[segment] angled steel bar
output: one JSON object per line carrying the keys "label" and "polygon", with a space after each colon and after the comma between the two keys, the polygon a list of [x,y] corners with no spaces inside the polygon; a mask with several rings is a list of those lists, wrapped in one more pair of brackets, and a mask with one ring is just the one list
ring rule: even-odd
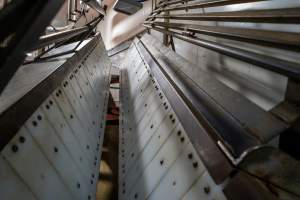
{"label": "angled steel bar", "polygon": [[41,36],[38,41],[31,49],[32,50],[38,49],[54,43],[60,42],[71,38],[75,36],[79,35],[89,30],[89,27],[87,26],[83,26],[85,27],[76,28],[69,30],[62,31],[47,35]]}
{"label": "angled steel bar", "polygon": [[[37,57],[33,62],[38,62],[54,58],[69,54],[74,53],[77,49],[82,43],[84,40],[88,38],[93,30],[103,18],[103,16],[99,16],[90,22],[86,25],[83,32],[79,32],[81,33],[83,33],[79,42],[72,50],[56,54],[48,56],[43,57],[41,56]],[[58,39],[62,40],[66,39],[70,39],[67,37],[63,35],[65,34],[62,34],[61,37],[57,38]],[[79,35],[80,34],[76,34],[77,35]],[[32,63],[31,61],[30,63]]]}

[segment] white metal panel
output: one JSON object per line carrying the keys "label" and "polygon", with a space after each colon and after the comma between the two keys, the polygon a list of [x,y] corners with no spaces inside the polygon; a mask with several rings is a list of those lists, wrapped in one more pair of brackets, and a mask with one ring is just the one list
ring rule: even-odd
{"label": "white metal panel", "polygon": [[[92,138],[88,135],[88,131],[85,127],[75,111],[69,102],[65,94],[64,89],[60,88],[54,92],[55,95],[52,95],[52,97],[55,101],[64,115],[64,116],[73,132],[79,139],[82,147],[83,145],[86,155],[92,154],[90,153],[94,151],[94,148],[91,148],[92,144]],[[56,92],[59,92],[59,95],[57,95],[56,96]]]}
{"label": "white metal panel", "polygon": [[137,92],[141,89],[142,85],[150,81],[150,77],[148,73],[144,73],[142,77],[139,79],[136,80],[138,81],[134,83],[130,89],[131,89],[131,95],[132,97],[136,97],[137,96]]}
{"label": "white metal panel", "polygon": [[32,200],[36,200],[36,198],[34,195],[19,176],[18,175],[1,156],[0,159],[0,189],[1,199],[7,200],[20,199]]}
{"label": "white metal panel", "polygon": [[[132,112],[136,115],[136,119],[138,123],[145,115],[145,113],[148,109],[150,114],[152,112],[150,104],[151,105],[157,106],[160,104],[158,103],[157,103],[159,99],[156,95],[157,95],[155,90],[153,88],[152,93],[151,93],[147,96],[142,96],[144,97],[143,101],[142,99],[134,104],[133,110]],[[153,107],[154,110],[157,107]],[[147,106],[148,104],[149,106],[149,107]]]}
{"label": "white metal panel", "polygon": [[139,179],[134,185],[134,186],[130,192],[128,199],[138,197],[135,199],[146,199],[154,189],[164,175],[169,169],[177,158],[187,143],[187,137],[184,141],[180,139],[182,138],[175,134],[171,135],[163,146],[144,171],[142,175]]}
{"label": "white metal panel", "polygon": [[131,141],[127,142],[136,145],[133,145],[126,147],[127,150],[125,154],[126,161],[126,165],[127,165],[129,169],[134,163],[135,162],[137,157],[145,147],[147,143],[152,136],[158,129],[160,125],[164,118],[167,114],[164,110],[162,115],[159,111],[154,113],[159,117],[153,117],[148,126],[144,127],[144,130],[141,132],[137,132],[135,136],[136,137],[133,137]]}
{"label": "white metal panel", "polygon": [[77,83],[79,87],[81,92],[82,92],[84,100],[85,100],[88,106],[90,111],[91,111],[91,115],[94,121],[98,116],[98,112],[94,109],[96,109],[96,102],[94,98],[94,96],[89,86],[89,85],[84,84],[84,80],[82,80],[82,77],[80,73],[79,72],[80,69],[76,68],[73,74],[73,75],[76,80]]}
{"label": "white metal panel", "polygon": [[175,162],[166,175],[153,192],[148,199],[151,200],[159,199],[174,200],[178,200],[182,198],[182,197],[188,190],[191,186],[204,171],[204,166],[194,150],[190,142]]}
{"label": "white metal panel", "polygon": [[[63,116],[60,111],[56,103],[57,102],[54,102],[52,98],[48,98],[41,106],[42,114],[45,115],[56,132],[70,152],[77,165],[86,169],[91,165],[92,156],[89,152],[85,151],[86,147],[79,143],[80,140],[71,130],[68,124]],[[52,105],[51,105],[47,103],[51,101],[53,101]]]}
{"label": "white metal panel", "polygon": [[90,73],[87,68],[87,64],[85,63],[84,63],[82,68],[84,73],[87,78],[88,81],[92,88],[94,92],[95,95],[96,93],[96,100],[98,100],[99,101],[102,97],[101,93],[102,91],[100,87],[102,86],[100,85],[98,86],[95,82],[90,75]]}
{"label": "white metal panel", "polygon": [[[136,91],[134,91],[132,97],[131,95],[130,101],[132,104],[132,106],[134,106],[136,102],[140,102],[141,100],[139,99],[142,99],[148,96],[152,92],[150,91],[154,91],[154,87],[153,86],[150,78],[146,76],[146,79],[141,82],[136,89]],[[138,107],[138,106],[139,105],[135,106]]]}
{"label": "white metal panel", "polygon": [[[137,153],[144,147],[145,143],[152,134],[156,131],[164,117],[168,114],[168,110],[164,110],[162,105],[161,107],[162,109],[153,109],[153,112],[149,114],[149,117],[145,116],[146,120],[143,121],[143,123],[135,124],[135,128],[131,131],[127,131],[132,134],[130,135],[126,135],[126,142],[129,146],[129,151],[126,151],[125,158],[135,157],[131,155],[136,153],[134,151]],[[127,165],[130,166],[132,161],[130,159],[128,160],[127,161]],[[157,107],[156,105],[152,105],[148,107]],[[144,138],[143,134],[143,132],[145,136],[146,135]]]}
{"label": "white metal panel", "polygon": [[150,138],[153,134],[159,127],[164,118],[166,117],[168,113],[164,110],[160,110],[162,109],[158,110],[149,122],[148,126],[144,127],[144,129],[142,132],[138,132],[135,141],[136,145],[131,148],[131,153],[135,153],[138,155],[144,148]]}
{"label": "white metal panel", "polygon": [[191,200],[206,199],[210,199],[225,200],[226,198],[223,193],[221,187],[216,185],[208,173],[209,172],[205,172],[196,182],[192,187],[185,195],[183,198],[183,200]]}
{"label": "white metal panel", "polygon": [[140,130],[145,128],[147,124],[151,123],[149,122],[151,118],[154,114],[158,107],[159,107],[160,103],[155,101],[149,101],[151,102],[144,103],[143,107],[145,108],[140,111],[145,113],[144,114],[140,120],[138,119],[137,118],[135,113],[131,110],[130,109],[125,111],[124,117],[129,118],[126,120],[124,120],[124,123],[126,127],[125,128],[133,126],[135,126],[134,131],[131,132],[140,132]]}
{"label": "white metal panel", "polygon": [[[76,199],[87,197],[89,193],[87,186],[86,188],[87,179],[83,177],[81,170],[75,162],[63,143],[62,143],[60,139],[56,134],[54,130],[49,123],[46,115],[44,115],[40,108],[27,120],[26,126],[32,136],[38,144],[44,154],[47,158],[51,164],[56,170],[59,175],[63,180],[65,184],[70,190]],[[82,168],[85,172],[89,172],[89,168]]]}
{"label": "white metal panel", "polygon": [[85,132],[87,132],[88,137],[89,136],[91,144],[91,148],[95,149],[96,147],[96,142],[94,138],[94,132],[93,134],[94,129],[90,126],[92,126],[91,120],[86,112],[79,101],[74,93],[74,92],[70,84],[68,84],[66,85],[67,81],[64,81],[65,90],[64,91],[67,97],[71,103],[76,113],[76,115],[82,120],[80,120],[84,126]]}
{"label": "white metal panel", "polygon": [[[123,200],[136,199],[181,199],[187,194],[191,192],[191,190],[205,171],[203,164],[189,140],[177,117],[171,107],[152,74],[148,66],[135,57],[130,55],[125,60],[121,70],[120,91],[121,108],[120,115],[119,167],[119,199]],[[221,190],[213,194],[215,198],[224,196]],[[129,51],[133,54],[137,50]],[[219,186],[213,185],[212,187],[219,188]],[[210,179],[212,178],[207,174]]]}
{"label": "white metal panel", "polygon": [[[86,118],[85,119],[91,131],[92,135],[96,135],[96,128],[94,124],[92,123],[93,121],[93,117],[90,109],[84,95],[83,94],[78,85],[75,79],[74,78],[70,80],[69,81],[70,85],[73,89],[73,97],[77,99],[78,105],[78,107],[80,107]],[[72,93],[72,91],[69,92]]]}
{"label": "white metal panel", "polygon": [[148,109],[148,110],[143,111],[145,112],[143,117],[140,121],[139,119],[137,129],[139,131],[139,135],[141,134],[141,130],[145,129],[148,124],[151,128],[151,124],[154,127],[159,125],[159,121],[161,121],[164,116],[169,112],[169,108],[167,108],[165,107],[163,102],[158,98],[153,98],[152,101],[146,102],[145,105],[147,105]]}
{"label": "white metal panel", "polygon": [[[21,128],[20,130],[6,147],[5,147],[1,153],[9,163],[12,167],[26,183],[30,189],[35,195],[38,199],[49,200],[57,199],[66,200],[71,200],[76,197],[72,196],[70,191],[63,182],[61,178],[53,167],[41,151],[39,147],[25,128]],[[20,137],[25,137],[25,142],[23,143],[20,142]]]}
{"label": "white metal panel", "polygon": [[61,84],[44,102],[29,119],[1,153],[0,162],[0,188],[1,198],[13,200],[18,199],[63,200],[72,199],[92,200],[96,198],[96,191],[102,147],[104,138],[105,120],[109,94],[110,72],[111,65],[103,45],[99,44],[84,60],[82,65],[75,66],[70,74],[65,79]]}
{"label": "white metal panel", "polygon": [[128,172],[126,175],[126,187],[123,187],[127,190],[131,188],[132,186],[143,172],[144,169],[146,168],[153,158],[157,153],[165,141],[166,141],[170,134],[174,134],[179,130],[175,129],[176,123],[175,124],[171,122],[172,121],[167,118],[165,118],[163,122],[161,124],[158,130],[154,133],[149,142],[146,146],[142,151],[136,160],[131,167],[128,168]]}
{"label": "white metal panel", "polygon": [[[96,99],[95,95],[87,79],[82,68],[83,67],[79,68],[78,67],[78,72],[76,76],[74,77],[76,78],[79,85],[81,89],[85,94],[85,95],[90,103],[91,101],[91,107],[93,111],[97,111],[93,114],[97,115],[95,117],[100,117],[97,109],[99,106]],[[95,106],[98,105],[98,107]],[[97,119],[99,120],[101,118]]]}

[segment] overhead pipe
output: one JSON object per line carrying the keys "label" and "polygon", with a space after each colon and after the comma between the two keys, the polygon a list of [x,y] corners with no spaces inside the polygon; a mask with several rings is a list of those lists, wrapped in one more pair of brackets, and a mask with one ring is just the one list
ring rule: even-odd
{"label": "overhead pipe", "polygon": [[182,33],[180,33],[160,28],[154,27],[144,24],[145,27],[151,29],[158,31],[164,34],[167,34],[179,39],[202,47],[222,54],[257,66],[283,75],[291,78],[296,80],[300,80],[300,71],[299,64],[269,56],[260,54],[242,49],[225,45],[210,41],[198,38],[192,35],[190,36],[186,36]]}

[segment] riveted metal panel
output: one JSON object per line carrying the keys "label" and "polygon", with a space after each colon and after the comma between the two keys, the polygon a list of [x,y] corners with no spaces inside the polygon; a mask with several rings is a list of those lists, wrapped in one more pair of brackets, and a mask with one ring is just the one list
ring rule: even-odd
{"label": "riveted metal panel", "polygon": [[[77,197],[72,196],[71,192],[65,184],[52,165],[40,149],[39,146],[31,136],[24,126],[3,150],[1,153],[11,166],[26,183],[32,192],[36,195],[38,199],[43,199],[47,200],[56,199],[67,199],[71,200]],[[25,143],[20,143],[20,137],[25,137]],[[13,145],[17,146],[18,150],[12,150],[12,148],[17,149]],[[47,187],[45,187],[45,183],[47,183]]]}
{"label": "riveted metal panel", "polygon": [[[119,164],[119,199],[123,200],[132,199],[182,199],[191,189],[200,178],[207,171],[189,139],[180,121],[157,81],[150,68],[140,55],[135,46],[133,46],[128,50],[128,55],[121,68],[120,91],[120,119]],[[221,191],[219,195],[223,195]],[[211,181],[211,177],[208,175]]]}
{"label": "riveted metal panel", "polygon": [[[64,116],[73,132],[79,139],[80,142],[86,154],[89,155],[95,150],[93,149],[88,147],[90,147],[92,143],[92,138],[90,138],[87,130],[84,126],[82,121],[81,121],[73,108],[69,102],[65,93],[63,88],[59,89],[55,92],[55,95],[51,95],[59,107]],[[56,95],[56,92],[58,92],[61,91],[60,95]],[[48,107],[50,104],[49,102]],[[80,146],[76,147],[79,148],[79,147]]]}
{"label": "riveted metal panel", "polygon": [[149,198],[152,200],[156,199],[161,198],[172,200],[181,199],[182,197],[188,190],[197,178],[203,174],[205,170],[204,166],[194,150],[193,146],[189,143],[175,162],[163,179],[152,193]]}
{"label": "riveted metal panel", "polygon": [[21,199],[36,200],[36,198],[34,195],[19,176],[18,175],[9,165],[7,161],[0,157],[0,182],[1,187],[0,188],[1,198],[6,199]]}
{"label": "riveted metal panel", "polygon": [[[61,140],[69,150],[72,155],[73,158],[77,164],[81,167],[85,167],[85,169],[88,169],[88,167],[91,163],[92,158],[90,153],[86,151],[86,147],[81,145],[79,141],[81,140],[73,133],[63,115],[59,109],[55,101],[54,103],[52,98],[49,98],[46,102],[42,104],[41,109],[42,109],[42,113],[45,115],[56,132],[61,139]],[[48,104],[51,100],[53,103],[52,105]],[[86,170],[81,170],[84,171]]]}
{"label": "riveted metal panel", "polygon": [[[61,199],[65,200],[70,199],[94,200],[96,197],[96,187],[98,179],[100,161],[104,136],[105,125],[109,94],[110,70],[111,65],[107,57],[105,49],[98,36],[92,40],[94,45],[89,44],[89,48],[84,48],[84,51],[78,51],[67,64],[63,66],[63,72],[50,74],[51,78],[47,78],[42,85],[47,85],[47,81],[51,80],[55,74],[59,74],[64,76],[59,78],[55,77],[58,82],[54,84],[55,88],[51,91],[40,91],[44,94],[48,93],[48,97],[44,98],[40,104],[21,127],[12,140],[6,145],[1,153],[0,164],[0,168],[7,171],[7,175],[0,175],[6,183],[0,184],[1,198],[10,199],[35,199],[46,200]],[[15,195],[10,191],[4,191],[8,187],[15,188]],[[52,88],[53,82],[49,82]],[[56,70],[60,70],[59,66]],[[19,101],[23,101],[22,97]]]}
{"label": "riveted metal panel", "polygon": [[[73,196],[77,199],[87,197],[89,193],[87,186],[86,188],[87,179],[85,179],[81,170],[72,157],[66,148],[65,144],[63,144],[61,140],[53,128],[50,124],[46,115],[44,115],[40,108],[30,117],[25,125],[29,132],[33,138],[37,143],[45,156],[49,161],[70,191],[71,191]],[[89,168],[83,168],[84,172],[89,172]],[[61,136],[63,133],[57,133]],[[78,184],[81,185],[78,189]]]}
{"label": "riveted metal panel", "polygon": [[210,176],[207,172],[206,172],[202,174],[190,189],[185,195],[184,194],[183,200],[189,200],[208,199],[213,199],[224,200],[226,199],[222,191],[222,189],[221,187],[216,185]]}

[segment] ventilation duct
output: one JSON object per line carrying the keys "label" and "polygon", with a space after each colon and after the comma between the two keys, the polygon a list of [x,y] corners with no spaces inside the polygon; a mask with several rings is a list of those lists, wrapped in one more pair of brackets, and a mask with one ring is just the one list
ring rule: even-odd
{"label": "ventilation duct", "polygon": [[123,14],[131,15],[135,13],[143,7],[142,3],[141,3],[136,0],[117,0],[114,6],[114,10],[118,12],[125,13]]}

